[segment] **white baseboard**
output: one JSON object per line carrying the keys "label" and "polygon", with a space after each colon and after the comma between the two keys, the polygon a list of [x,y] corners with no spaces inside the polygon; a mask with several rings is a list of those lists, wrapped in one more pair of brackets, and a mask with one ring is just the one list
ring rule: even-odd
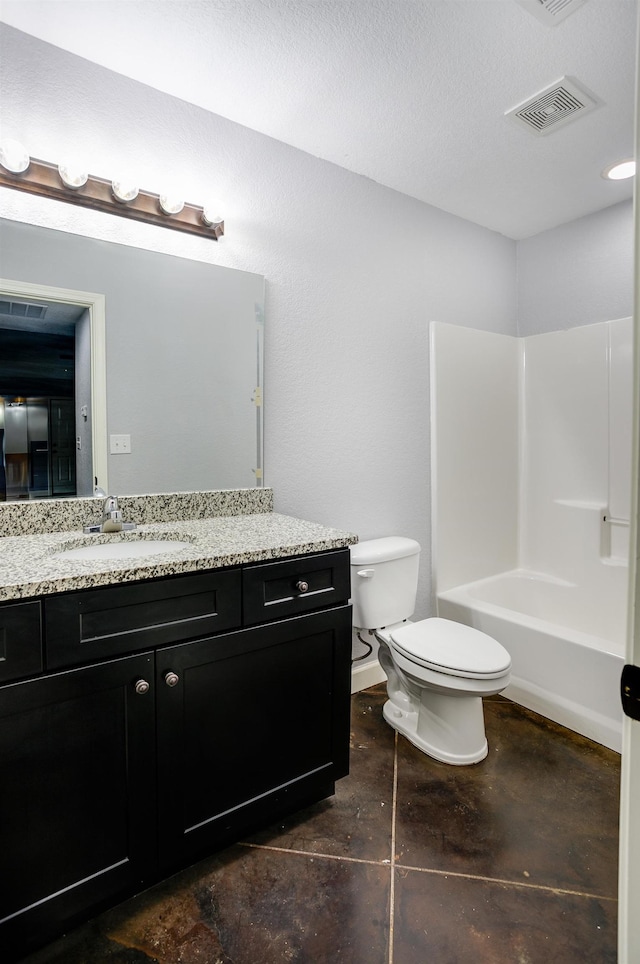
{"label": "white baseboard", "polygon": [[386,676],[377,659],[360,665],[355,664],[352,669],[352,675],[351,694],[359,692],[377,684],[386,681]]}

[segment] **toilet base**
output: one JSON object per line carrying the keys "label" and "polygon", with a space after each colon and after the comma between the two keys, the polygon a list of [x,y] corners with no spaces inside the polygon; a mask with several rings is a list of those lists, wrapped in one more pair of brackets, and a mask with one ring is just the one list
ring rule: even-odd
{"label": "toilet base", "polygon": [[[383,706],[383,714],[386,721],[420,750],[439,762],[458,766],[474,764],[485,759],[488,753],[488,745],[485,734],[482,701],[480,697],[453,698],[449,696],[430,692],[427,701],[423,698],[418,709],[403,709],[389,699]],[[448,718],[453,713],[450,725]]]}

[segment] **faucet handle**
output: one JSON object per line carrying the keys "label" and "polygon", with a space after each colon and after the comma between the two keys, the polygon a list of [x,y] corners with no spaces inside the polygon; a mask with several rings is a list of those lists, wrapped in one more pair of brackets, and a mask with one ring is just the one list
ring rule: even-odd
{"label": "faucet handle", "polygon": [[104,532],[118,532],[122,530],[123,523],[122,518],[122,512],[119,510],[117,497],[110,496],[104,501],[103,508],[103,519],[101,529]]}
{"label": "faucet handle", "polygon": [[109,496],[104,499],[103,506],[102,521],[100,525],[93,525],[84,527],[84,533],[91,533],[95,532],[108,533],[120,532],[124,530],[132,530],[137,528],[136,523],[127,523],[123,522],[121,509],[119,509],[117,496]]}

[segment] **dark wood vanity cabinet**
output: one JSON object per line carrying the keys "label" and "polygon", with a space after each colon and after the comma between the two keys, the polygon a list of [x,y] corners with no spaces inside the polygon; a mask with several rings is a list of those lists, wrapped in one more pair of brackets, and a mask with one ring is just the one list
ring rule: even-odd
{"label": "dark wood vanity cabinet", "polygon": [[13,603],[0,606],[0,684],[42,672],[43,666],[41,623],[41,608],[39,602],[29,601],[30,602]]}
{"label": "dark wood vanity cabinet", "polygon": [[153,671],[153,654],[146,653],[0,687],[0,947],[10,960],[55,934],[84,911],[134,887],[143,879],[155,852],[155,711],[152,696],[140,697],[132,684]]}
{"label": "dark wood vanity cabinet", "polygon": [[333,793],[335,779],[348,773],[351,607],[342,607],[158,651],[158,760],[160,864],[168,869],[235,838],[245,829]]}
{"label": "dark wood vanity cabinet", "polygon": [[[83,919],[247,833],[334,791],[336,780],[348,772],[351,635],[348,550],[337,550],[278,562],[69,593],[31,602],[25,640],[35,645],[44,624],[44,672],[0,687],[0,946],[3,960],[14,960]],[[261,597],[277,618],[255,622],[256,604]],[[311,606],[309,568],[324,585]],[[276,607],[269,606],[269,587],[280,578]],[[110,634],[117,657],[108,659]],[[334,571],[333,586],[327,586],[327,571]],[[297,565],[307,574],[296,579]]]}

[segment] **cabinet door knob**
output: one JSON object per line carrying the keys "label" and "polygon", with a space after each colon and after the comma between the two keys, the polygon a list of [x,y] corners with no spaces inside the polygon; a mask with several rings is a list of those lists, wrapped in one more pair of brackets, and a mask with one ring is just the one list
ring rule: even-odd
{"label": "cabinet door knob", "polygon": [[150,685],[147,681],[143,679],[138,679],[135,684],[135,692],[140,695],[143,695],[149,692]]}
{"label": "cabinet door knob", "polygon": [[300,593],[306,593],[309,589],[309,583],[303,580],[301,580],[296,583],[296,587]]}
{"label": "cabinet door knob", "polygon": [[164,679],[166,685],[170,687],[174,687],[179,681],[179,676],[175,673],[170,671],[165,674]]}

